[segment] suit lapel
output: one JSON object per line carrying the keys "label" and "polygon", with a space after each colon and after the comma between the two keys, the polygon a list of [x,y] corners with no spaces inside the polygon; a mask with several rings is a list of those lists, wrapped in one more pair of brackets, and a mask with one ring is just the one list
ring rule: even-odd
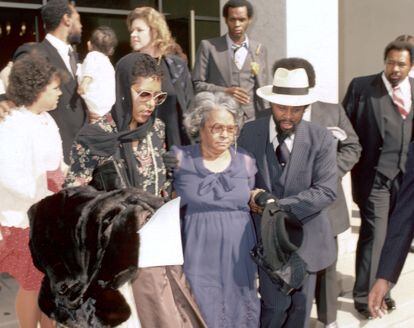
{"label": "suit lapel", "polygon": [[[252,39],[249,39],[249,52],[251,61],[255,62],[258,64],[262,72],[262,69],[267,67],[267,62],[265,62],[265,59],[263,55],[263,50],[259,49],[259,45],[262,44]],[[259,87],[268,84],[268,81],[263,81],[262,74],[260,73],[256,75],[255,76],[258,86]]]}
{"label": "suit lapel", "polygon": [[295,136],[288,167],[287,166],[286,178],[285,182],[284,195],[289,195],[289,186],[295,186],[293,181],[297,174],[297,173],[301,171],[301,167],[307,162],[307,155],[310,147],[309,142],[306,138],[306,132],[308,128],[307,123],[302,121],[297,127],[295,134]]}
{"label": "suit lapel", "polygon": [[411,88],[411,97],[412,101],[411,110],[414,110],[414,79],[410,78],[409,79],[409,80]]}
{"label": "suit lapel", "polygon": [[266,147],[268,142],[269,136],[269,119],[263,119],[260,121],[261,125],[258,125],[257,134],[257,139],[251,139],[253,140],[257,140],[257,151],[256,164],[258,168],[259,172],[261,172],[265,183],[268,190],[272,190],[272,188],[268,164],[266,153]]}
{"label": "suit lapel", "polygon": [[213,59],[222,75],[223,79],[228,86],[231,86],[231,67],[232,63],[229,54],[226,38],[227,37],[223,36],[215,40],[218,41],[213,44],[215,51],[212,52]]}
{"label": "suit lapel", "polygon": [[68,69],[65,64],[62,58],[56,49],[47,39],[44,39],[41,43],[46,51],[49,58],[49,61],[57,68],[63,71],[67,74],[68,78],[68,82],[66,83],[62,83],[62,86],[67,88],[70,94],[73,92],[73,83],[77,83],[76,82],[72,74]]}
{"label": "suit lapel", "polygon": [[380,132],[381,137],[384,138],[384,131],[383,118],[382,120],[383,115],[387,110],[394,109],[394,105],[390,96],[385,86],[380,73],[377,77],[373,82],[371,86],[373,90],[370,94],[369,100],[371,103],[371,109],[375,118],[376,123]]}

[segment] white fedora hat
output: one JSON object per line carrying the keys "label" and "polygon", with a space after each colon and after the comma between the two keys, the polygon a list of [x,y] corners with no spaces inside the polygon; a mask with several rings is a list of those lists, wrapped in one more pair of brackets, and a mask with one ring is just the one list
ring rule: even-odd
{"label": "white fedora hat", "polygon": [[258,88],[256,92],[258,96],[272,103],[289,106],[301,106],[310,104],[316,101],[313,89],[309,88],[309,83],[307,74],[305,69],[301,68],[290,70],[283,68],[278,68],[275,72],[273,81],[273,85],[269,85]]}

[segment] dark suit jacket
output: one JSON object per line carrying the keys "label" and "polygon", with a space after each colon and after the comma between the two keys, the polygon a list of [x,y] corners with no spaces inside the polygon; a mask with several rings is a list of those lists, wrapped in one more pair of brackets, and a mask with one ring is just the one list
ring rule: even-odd
{"label": "dark suit jacket", "polygon": [[[228,50],[226,35],[220,37],[204,40],[202,40],[197,52],[195,64],[192,75],[194,86],[196,92],[207,91],[215,92],[218,91],[224,91],[224,89],[231,86],[231,69],[232,65]],[[263,45],[256,41],[249,38],[249,55],[252,56],[252,60],[258,63],[260,67],[258,74],[256,76],[256,83],[258,88],[268,84],[267,51]],[[264,103],[261,98],[254,96],[255,106],[260,110],[264,109]]]}
{"label": "dark suit jacket", "polygon": [[406,171],[404,175],[401,187],[398,193],[396,205],[390,217],[385,242],[382,249],[380,261],[377,273],[377,278],[382,278],[393,283],[397,282],[407,256],[412,241],[414,236],[414,144],[411,142],[406,163]]}
{"label": "dark suit jacket", "polygon": [[[295,135],[294,143],[289,163],[285,169],[287,173],[283,196],[280,200],[281,205],[290,207],[291,212],[303,223],[304,237],[299,253],[308,265],[309,271],[314,272],[321,270],[332,264],[336,257],[336,250],[332,231],[329,223],[326,208],[336,199],[337,178],[336,151],[331,133],[326,129],[311,123],[303,121],[298,125]],[[256,177],[255,187],[271,192],[271,178],[269,174],[268,163],[266,156],[266,147],[269,136],[269,116],[248,123],[243,127],[239,140],[240,146],[247,150],[255,157],[258,170]]]}
{"label": "dark suit jacket", "polygon": [[358,141],[358,137],[355,132],[341,105],[322,102],[316,102],[311,105],[311,122],[321,125],[323,127],[338,127],[347,133],[347,138],[342,141],[337,140],[337,156],[338,178],[338,191],[336,201],[329,207],[328,214],[334,235],[338,235],[350,227],[348,211],[344,193],[341,182],[344,175],[351,170],[353,166],[357,163],[361,152],[361,147]]}
{"label": "dark suit jacket", "polygon": [[[376,171],[376,166],[378,162],[382,147],[384,135],[384,129],[382,117],[382,113],[391,107],[394,109],[394,105],[382,80],[381,73],[374,75],[359,77],[352,80],[349,86],[343,102],[344,108],[358,136],[362,149],[361,157],[359,161],[352,170],[352,181],[354,201],[359,205],[363,204],[368,196],[372,187]],[[414,98],[414,80],[410,78],[413,100]]]}
{"label": "dark suit jacket", "polygon": [[86,108],[83,101],[77,92],[77,82],[67,68],[61,57],[57,51],[48,40],[44,39],[42,42],[33,44],[24,44],[16,50],[15,57],[31,52],[35,49],[48,59],[52,65],[67,74],[67,81],[61,84],[61,88],[62,94],[60,98],[56,109],[49,112],[50,114],[55,120],[59,128],[63,143],[63,149],[65,161],[69,165],[70,151],[75,137],[80,129],[86,121]]}

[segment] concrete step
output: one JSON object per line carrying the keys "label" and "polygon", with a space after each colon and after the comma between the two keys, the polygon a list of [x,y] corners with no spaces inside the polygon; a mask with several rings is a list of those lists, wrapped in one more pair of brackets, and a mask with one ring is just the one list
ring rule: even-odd
{"label": "concrete step", "polygon": [[[397,309],[380,319],[370,320],[364,320],[353,307],[352,290],[354,282],[355,266],[355,252],[360,222],[358,217],[351,218],[351,228],[338,237],[339,250],[337,269],[339,276],[338,282],[341,292],[341,297],[338,298],[338,308],[337,323],[340,328],[355,328],[359,327],[370,328],[414,328],[414,254],[409,254],[401,275],[398,282],[392,291],[392,296],[395,300],[397,305]],[[314,306],[312,312],[311,328],[323,328],[323,326],[316,318],[316,306]],[[354,210],[352,215],[357,216],[359,213]]]}

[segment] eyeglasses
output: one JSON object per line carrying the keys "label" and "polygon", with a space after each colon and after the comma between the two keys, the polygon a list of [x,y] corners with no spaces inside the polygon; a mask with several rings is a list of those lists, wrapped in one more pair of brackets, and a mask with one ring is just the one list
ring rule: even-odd
{"label": "eyeglasses", "polygon": [[238,131],[238,126],[236,125],[226,125],[218,124],[216,123],[210,127],[210,132],[213,134],[219,135],[224,133],[224,131],[228,131],[226,132],[230,135],[235,135]]}
{"label": "eyeglasses", "polygon": [[136,94],[137,100],[141,102],[147,102],[153,99],[156,105],[160,105],[165,101],[167,97],[167,93],[165,92],[155,92],[153,93],[149,91],[143,90],[138,90],[138,91],[133,88],[132,89]]}

